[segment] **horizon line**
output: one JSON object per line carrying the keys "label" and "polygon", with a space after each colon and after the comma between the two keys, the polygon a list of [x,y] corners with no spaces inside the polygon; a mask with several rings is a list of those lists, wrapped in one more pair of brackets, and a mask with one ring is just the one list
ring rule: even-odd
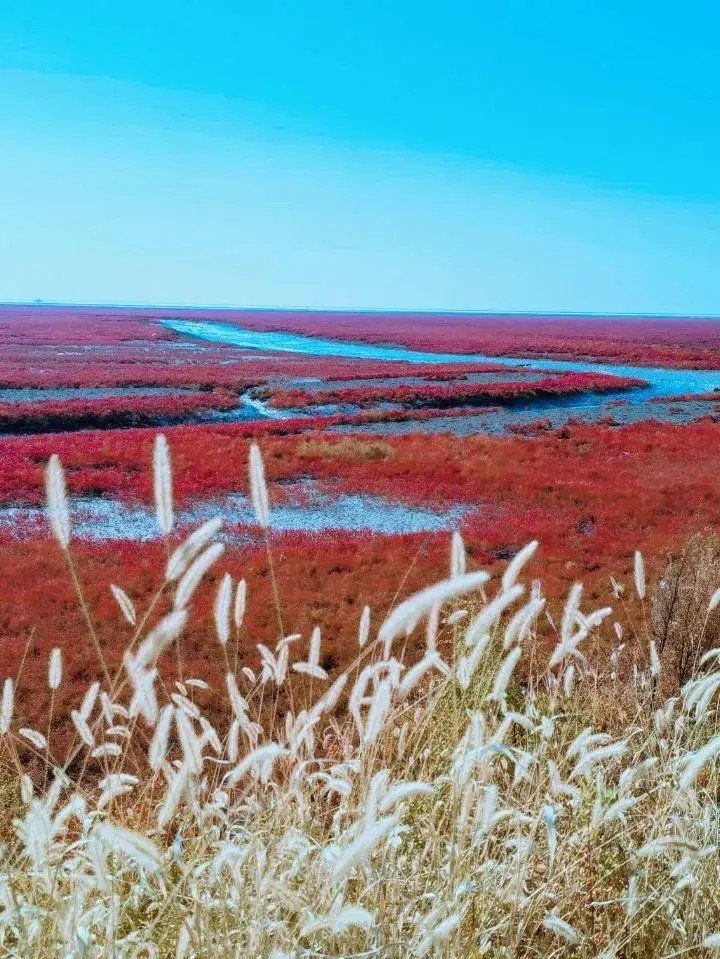
{"label": "horizon line", "polygon": [[497,316],[520,317],[623,319],[680,319],[720,321],[720,314],[666,312],[660,313],[574,311],[478,309],[449,309],[360,307],[284,306],[254,306],[206,304],[126,302],[58,301],[33,300],[0,301],[0,309],[18,307],[29,308],[69,308],[123,310],[130,309],[200,311],[275,313],[279,312],[358,315],[376,315],[471,316]]}

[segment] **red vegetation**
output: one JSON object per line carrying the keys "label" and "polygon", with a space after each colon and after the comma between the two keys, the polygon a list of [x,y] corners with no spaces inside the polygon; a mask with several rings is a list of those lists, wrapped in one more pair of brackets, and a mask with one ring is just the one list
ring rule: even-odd
{"label": "red vegetation", "polygon": [[[298,380],[323,381],[364,379],[368,380],[414,376],[429,369],[414,364],[315,357],[252,351],[243,353],[232,347],[197,345],[179,341],[173,343],[82,346],[67,352],[58,352],[55,347],[4,347],[0,360],[0,388],[69,388],[122,386],[195,388],[204,389],[218,387],[241,389],[268,383]],[[496,365],[461,364],[451,366],[440,364],[431,366],[433,380],[458,379],[470,373],[485,372],[515,373],[523,370]]]}
{"label": "red vegetation", "polygon": [[[161,348],[178,342],[193,343],[198,350],[238,356],[239,350],[207,344],[203,346],[163,328],[158,321],[169,316],[229,323],[251,329],[280,330],[369,342],[390,342],[428,351],[533,357],[622,362],[636,365],[720,369],[720,322],[711,318],[547,316],[482,314],[376,313],[240,310],[200,310],[88,307],[7,307],[0,307],[0,341],[3,345],[35,349],[40,345],[109,345],[133,348],[152,342],[157,357]],[[341,360],[288,356],[276,359],[285,371],[300,363],[308,376],[311,369],[320,370],[322,364],[343,366]],[[345,361],[346,376],[369,376],[359,370],[363,362]],[[377,376],[401,375],[384,364],[374,364]],[[0,364],[0,382],[4,381],[2,357]],[[326,371],[313,374],[326,378]],[[229,385],[213,379],[215,385]]]}
{"label": "red vegetation", "polygon": [[35,433],[56,432],[79,429],[130,427],[161,425],[184,419],[190,414],[215,410],[229,410],[238,406],[237,394],[224,390],[213,390],[208,392],[185,395],[137,396],[49,401],[45,400],[21,403],[0,403],[0,433]]}
{"label": "red vegetation", "polygon": [[344,358],[303,356],[296,354],[268,353],[194,340],[167,330],[154,318],[104,311],[91,312],[89,308],[53,309],[0,307],[0,342],[3,348],[0,358],[0,388],[151,386],[241,389],[269,382],[301,379],[340,380],[414,376],[426,371],[435,379],[455,379],[474,372],[515,372],[502,364],[439,364],[430,368],[404,362],[363,361]]}
{"label": "red vegetation", "polygon": [[494,383],[468,383],[448,385],[431,384],[308,390],[302,389],[273,389],[268,391],[273,406],[287,408],[331,404],[351,404],[359,406],[370,406],[378,402],[390,402],[423,406],[430,406],[503,404],[540,398],[568,396],[580,393],[618,391],[645,386],[646,382],[640,379],[593,373],[564,373],[543,377],[534,381],[506,381]]}
{"label": "red vegetation", "polygon": [[[495,571],[530,537],[541,540],[540,568],[555,614],[570,583],[582,577],[593,602],[610,602],[608,575],[631,579],[633,549],[642,548],[651,572],[662,565],[665,551],[680,544],[692,530],[720,525],[720,427],[708,421],[681,427],[649,422],[612,430],[589,426],[569,427],[533,438],[416,436],[376,439],[316,436],[263,438],[262,443],[273,503],[282,497],[282,480],[313,476],[327,488],[366,491],[394,499],[450,506],[463,502],[478,509],[462,523],[472,565],[487,565]],[[375,537],[334,534],[330,536],[290,535],[272,537],[286,627],[307,633],[315,622],[324,627],[327,651],[338,665],[346,662],[354,648],[354,631],[363,603],[389,599],[396,585],[403,594],[445,571],[448,536]],[[31,644],[22,682],[25,703],[38,703],[45,695],[45,663],[49,647],[63,645],[76,684],[97,672],[58,548],[44,539],[19,542],[3,537],[0,568],[6,599],[0,608],[0,664],[4,672],[14,672],[29,638]],[[7,439],[1,474],[4,482],[22,450],[39,498],[42,464],[51,450],[59,450],[67,467],[71,491],[137,495],[149,505],[152,501],[148,469],[153,431]],[[108,592],[108,582],[119,582],[144,609],[163,565],[161,544],[78,544],[80,574],[110,658],[116,658],[126,639],[125,626]],[[187,499],[225,490],[246,490],[248,441],[231,427],[178,428],[169,431],[179,497]],[[254,641],[276,634],[270,586],[262,550],[251,545],[233,548],[216,573],[228,568],[249,579],[250,597],[243,661],[254,666]],[[219,658],[211,626],[212,579],[197,597],[197,615],[183,648],[186,673],[218,681]],[[73,696],[72,681],[63,695]]]}
{"label": "red vegetation", "polygon": [[[366,342],[390,342],[422,350],[459,353],[482,353],[493,356],[536,357],[620,362],[634,365],[710,369],[720,369],[720,322],[715,318],[570,316],[500,314],[384,313],[258,310],[174,310],[174,314],[184,318],[225,322],[251,329],[285,331]],[[148,317],[168,314],[150,310],[145,313]]]}
{"label": "red vegetation", "polygon": [[0,339],[4,346],[20,345],[34,349],[40,346],[66,347],[70,345],[94,344],[113,345],[143,341],[168,341],[174,339],[174,335],[158,324],[149,324],[142,310],[76,306],[70,307],[36,306],[1,306],[0,311]]}

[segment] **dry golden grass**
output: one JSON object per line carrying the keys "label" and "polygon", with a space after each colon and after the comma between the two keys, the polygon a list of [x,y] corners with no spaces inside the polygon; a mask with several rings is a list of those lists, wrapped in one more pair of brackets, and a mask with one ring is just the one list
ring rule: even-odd
{"label": "dry golden grass", "polygon": [[349,437],[331,441],[308,439],[298,444],[298,453],[300,457],[354,461],[364,461],[383,460],[391,458],[395,455],[395,449],[391,444],[380,440],[365,440]]}

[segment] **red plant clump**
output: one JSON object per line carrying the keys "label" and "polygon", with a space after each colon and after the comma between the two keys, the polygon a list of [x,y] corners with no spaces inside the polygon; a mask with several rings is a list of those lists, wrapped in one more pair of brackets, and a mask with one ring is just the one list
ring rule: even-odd
{"label": "red plant clump", "polygon": [[646,382],[640,379],[594,373],[570,372],[545,377],[529,382],[506,381],[494,383],[468,383],[448,385],[429,384],[313,390],[287,389],[274,389],[269,391],[272,405],[283,408],[310,406],[325,403],[367,406],[379,402],[389,402],[411,404],[416,406],[481,405],[489,403],[508,403],[539,398],[566,396],[587,392],[605,392],[618,391],[645,386]]}
{"label": "red plant clump", "polygon": [[50,401],[46,400],[21,403],[0,403],[0,433],[42,433],[81,429],[160,425],[183,419],[192,414],[205,411],[234,409],[238,404],[237,394],[224,390],[213,390],[209,392],[184,395],[135,396]]}

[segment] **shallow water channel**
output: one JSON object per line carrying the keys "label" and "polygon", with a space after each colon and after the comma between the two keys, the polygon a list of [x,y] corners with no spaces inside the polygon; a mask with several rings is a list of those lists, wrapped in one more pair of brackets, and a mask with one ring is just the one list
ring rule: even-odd
{"label": "shallow water channel", "polygon": [[[657,397],[707,393],[720,388],[720,371],[701,371],[617,364],[519,358],[481,354],[437,353],[418,351],[395,345],[354,342],[282,332],[248,330],[222,323],[167,319],[161,323],[176,332],[210,342],[229,344],[241,348],[319,356],[395,362],[402,361],[423,365],[458,363],[500,363],[510,366],[518,366],[541,372],[591,372],[638,378],[646,380],[649,386],[613,393],[614,398],[625,398],[637,405]],[[594,406],[603,400],[596,394],[570,397],[573,407]],[[552,406],[559,401],[552,399]],[[545,401],[537,401],[539,407]]]}

